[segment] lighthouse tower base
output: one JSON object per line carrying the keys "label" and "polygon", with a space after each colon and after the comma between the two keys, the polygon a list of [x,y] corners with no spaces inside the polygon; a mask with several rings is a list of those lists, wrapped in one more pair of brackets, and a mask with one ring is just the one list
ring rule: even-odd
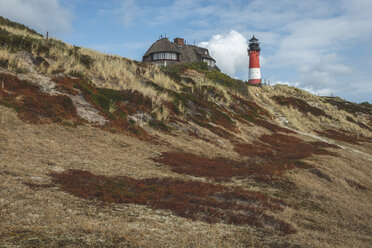
{"label": "lighthouse tower base", "polygon": [[261,84],[261,77],[260,68],[249,68],[249,81],[247,81],[251,84],[257,85]]}

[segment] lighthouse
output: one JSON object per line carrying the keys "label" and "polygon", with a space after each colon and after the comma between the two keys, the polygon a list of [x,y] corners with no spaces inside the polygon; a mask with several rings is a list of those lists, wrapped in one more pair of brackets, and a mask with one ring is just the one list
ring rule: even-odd
{"label": "lighthouse", "polygon": [[249,41],[249,47],[248,51],[249,61],[249,83],[255,85],[260,85],[261,83],[261,77],[259,60],[260,50],[261,50],[259,44],[260,46],[259,40],[253,36]]}

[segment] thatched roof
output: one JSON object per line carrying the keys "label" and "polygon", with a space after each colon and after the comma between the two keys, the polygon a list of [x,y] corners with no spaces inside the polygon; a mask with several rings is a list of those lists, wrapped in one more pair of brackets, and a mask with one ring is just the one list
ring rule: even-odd
{"label": "thatched roof", "polygon": [[163,38],[156,41],[156,42],[152,44],[145,54],[144,57],[150,55],[151,53],[162,52],[169,52],[180,53],[179,48],[175,43],[169,41],[168,38]]}
{"label": "thatched roof", "polygon": [[201,61],[203,57],[204,58],[210,59],[215,61],[209,54],[208,49],[199,47],[192,45],[184,45],[186,46],[182,47],[182,51],[180,55],[180,61],[182,62],[186,62]]}
{"label": "thatched roof", "polygon": [[182,62],[189,62],[202,61],[203,58],[211,59],[211,60],[215,61],[209,54],[209,53],[208,49],[199,47],[194,45],[178,45],[175,43],[168,40],[168,38],[163,38],[158,40],[154,43],[151,46],[146,52],[143,57],[144,59],[148,57],[150,54],[160,52],[173,52],[179,54],[179,61]]}

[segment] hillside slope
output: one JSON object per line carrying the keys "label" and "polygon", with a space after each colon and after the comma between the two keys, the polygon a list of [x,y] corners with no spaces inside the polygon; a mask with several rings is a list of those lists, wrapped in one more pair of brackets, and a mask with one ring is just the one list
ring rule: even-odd
{"label": "hillside slope", "polygon": [[350,103],[338,98],[318,97],[296,88],[281,85],[257,87],[248,87],[246,83],[219,72],[208,72],[204,63],[185,64],[163,68],[66,44],[55,39],[48,40],[25,26],[0,17],[0,218],[0,245],[6,247],[240,247],[367,247],[371,244],[372,170],[372,109],[370,105]]}

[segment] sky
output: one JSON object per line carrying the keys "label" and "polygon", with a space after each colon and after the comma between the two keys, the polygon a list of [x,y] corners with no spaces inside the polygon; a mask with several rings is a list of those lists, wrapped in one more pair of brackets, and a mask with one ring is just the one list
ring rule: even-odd
{"label": "sky", "polygon": [[0,15],[24,24],[43,34],[49,31],[50,35],[71,44],[86,47],[110,54],[115,54],[140,61],[150,45],[162,36],[167,36],[171,40],[176,37],[183,37],[188,44],[194,44],[208,48],[222,72],[245,81],[248,79],[248,58],[247,54],[248,40],[254,35],[261,41],[261,77],[271,84],[280,83],[298,87],[319,95],[335,95],[354,102],[372,101],[372,0],[199,0],[109,0],[105,1],[95,0],[0,0]]}

